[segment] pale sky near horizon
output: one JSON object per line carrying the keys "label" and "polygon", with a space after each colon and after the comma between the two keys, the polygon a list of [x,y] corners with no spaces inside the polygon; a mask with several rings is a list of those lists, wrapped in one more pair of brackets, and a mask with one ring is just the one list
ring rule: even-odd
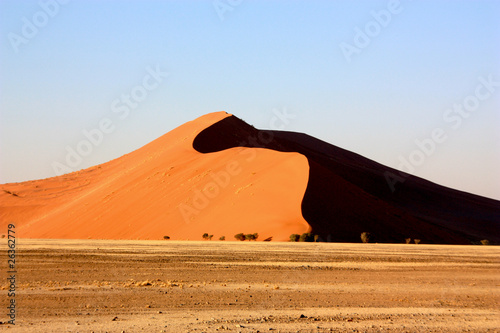
{"label": "pale sky near horizon", "polygon": [[[0,184],[55,176],[54,163],[66,164],[67,148],[75,150],[86,138],[83,132],[98,128],[102,119],[110,118],[114,130],[104,136],[73,169],[78,170],[108,161],[139,148],[176,127],[206,113],[223,110],[233,114],[258,128],[271,128],[276,111],[294,115],[282,129],[306,133],[389,166],[407,171],[409,163],[414,174],[442,185],[500,200],[500,7],[499,1],[283,1],[246,0],[186,1],[65,1],[47,0],[35,1],[1,0],[0,8]],[[441,129],[438,142],[428,143],[436,129]],[[420,148],[415,140],[426,143]]]}

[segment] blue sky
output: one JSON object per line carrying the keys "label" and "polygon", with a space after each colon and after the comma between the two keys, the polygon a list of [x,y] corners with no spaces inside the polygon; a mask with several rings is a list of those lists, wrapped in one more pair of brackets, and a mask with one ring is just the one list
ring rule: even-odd
{"label": "blue sky", "polygon": [[[173,1],[35,1],[1,0],[0,8],[0,184],[55,176],[54,163],[64,165],[69,149],[75,150],[85,137],[82,131],[93,131],[106,118],[112,122],[113,131],[103,135],[71,169],[77,170],[105,162],[137,149],[183,123],[210,112],[225,110],[260,128],[269,128],[275,112],[286,112],[294,116],[285,126],[285,130],[304,132],[392,167],[399,168],[443,185],[493,198],[500,199],[500,35],[500,1],[265,1],[261,0]],[[137,99],[126,115],[113,111],[127,104],[121,98],[134,92]],[[443,131],[440,142],[430,143],[435,128]],[[158,81],[153,82],[150,72],[162,72]],[[151,89],[144,90],[144,79]]]}

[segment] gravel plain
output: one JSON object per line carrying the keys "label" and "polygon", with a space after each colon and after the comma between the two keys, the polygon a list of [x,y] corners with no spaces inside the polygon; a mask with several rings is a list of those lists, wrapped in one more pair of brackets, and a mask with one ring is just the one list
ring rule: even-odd
{"label": "gravel plain", "polygon": [[[16,239],[16,325],[8,324],[9,284],[4,277],[1,286],[2,304],[5,314],[0,315],[0,329],[17,332],[500,332],[500,248],[495,246],[463,246],[399,244],[284,243],[274,242],[79,240],[52,240]],[[7,256],[1,263],[3,275],[7,277]],[[0,244],[6,250],[8,244],[4,238]]]}

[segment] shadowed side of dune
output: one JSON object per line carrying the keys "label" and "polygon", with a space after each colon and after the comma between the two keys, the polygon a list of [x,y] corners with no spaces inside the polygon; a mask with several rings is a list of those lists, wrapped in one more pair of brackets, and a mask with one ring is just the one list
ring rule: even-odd
{"label": "shadowed side of dune", "polygon": [[[193,143],[194,149],[202,153],[211,153],[235,147],[254,147],[271,149],[284,152],[299,152],[307,157],[310,168],[308,185],[302,203],[302,213],[314,232],[324,240],[351,242],[360,242],[360,232],[371,232],[377,242],[402,242],[406,238],[420,239],[425,243],[466,244],[483,239],[500,243],[500,205],[498,201],[443,187],[420,178],[405,174],[353,153],[304,134],[289,132],[257,130],[234,116],[230,116],[212,125],[199,133]],[[399,183],[395,192],[391,191],[386,179],[386,172],[404,176],[405,182]]]}

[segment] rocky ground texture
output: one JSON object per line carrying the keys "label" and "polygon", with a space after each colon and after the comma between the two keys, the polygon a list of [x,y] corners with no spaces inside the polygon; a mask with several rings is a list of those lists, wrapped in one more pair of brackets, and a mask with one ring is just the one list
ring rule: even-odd
{"label": "rocky ground texture", "polygon": [[[3,276],[1,287],[1,306],[5,313],[0,315],[0,330],[7,328],[14,332],[291,332],[500,332],[500,248],[493,246],[462,246],[312,243],[283,243],[206,241],[202,242],[151,241],[41,240],[18,239],[16,243],[16,325],[7,324],[8,285]],[[2,271],[7,276],[7,259],[1,262]],[[7,250],[5,238],[0,245]]]}

